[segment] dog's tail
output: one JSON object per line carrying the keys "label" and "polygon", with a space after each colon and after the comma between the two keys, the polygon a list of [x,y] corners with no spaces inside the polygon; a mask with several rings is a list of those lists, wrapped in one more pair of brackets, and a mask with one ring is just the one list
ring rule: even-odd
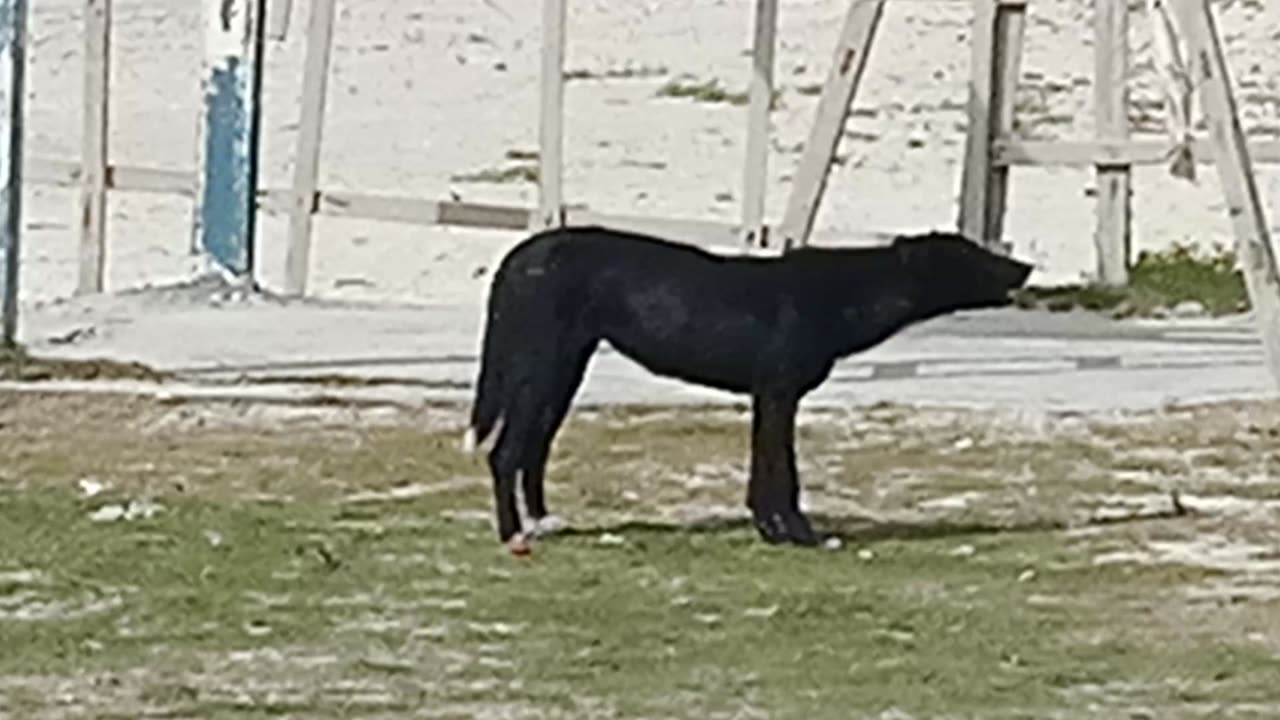
{"label": "dog's tail", "polygon": [[512,327],[514,308],[507,287],[498,274],[492,285],[482,343],[479,370],[471,412],[469,426],[462,442],[463,451],[472,453],[492,434],[503,413],[503,400],[506,395],[504,381],[508,375],[504,366],[509,360],[514,349],[509,347],[518,329]]}

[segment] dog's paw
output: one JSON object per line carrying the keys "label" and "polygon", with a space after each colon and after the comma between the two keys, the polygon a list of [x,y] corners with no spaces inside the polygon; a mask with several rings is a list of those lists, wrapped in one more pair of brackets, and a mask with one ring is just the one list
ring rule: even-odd
{"label": "dog's paw", "polygon": [[526,557],[532,554],[532,549],[526,537],[522,534],[517,534],[505,543],[508,550],[511,555],[517,557]]}
{"label": "dog's paw", "polygon": [[771,544],[789,543],[802,546],[811,547],[819,545],[820,541],[808,520],[801,512],[789,511],[772,511],[755,513],[753,517],[758,533],[767,542]]}
{"label": "dog's paw", "polygon": [[463,453],[468,454],[474,453],[477,447],[477,438],[474,428],[468,428],[462,438],[459,444],[459,448]]}

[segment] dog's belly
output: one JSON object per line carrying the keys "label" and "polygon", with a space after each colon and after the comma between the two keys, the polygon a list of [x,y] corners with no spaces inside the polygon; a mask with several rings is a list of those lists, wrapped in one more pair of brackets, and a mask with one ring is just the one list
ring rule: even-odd
{"label": "dog's belly", "polygon": [[745,317],[737,318],[735,322],[701,323],[684,320],[659,323],[648,317],[635,322],[622,323],[607,329],[605,339],[618,351],[654,374],[733,392],[749,393],[760,375],[760,361],[766,350],[764,346],[771,342],[767,329]]}
{"label": "dog's belly", "polygon": [[747,393],[751,391],[756,374],[753,366],[740,360],[730,360],[720,357],[692,356],[676,359],[669,355],[647,353],[625,344],[610,341],[617,350],[655,375],[676,379],[731,392]]}

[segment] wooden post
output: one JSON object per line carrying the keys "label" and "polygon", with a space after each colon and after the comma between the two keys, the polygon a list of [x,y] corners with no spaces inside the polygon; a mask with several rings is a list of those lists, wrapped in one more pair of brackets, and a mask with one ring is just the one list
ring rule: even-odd
{"label": "wooden post", "polygon": [[563,134],[564,78],[563,70],[566,38],[566,0],[544,0],[542,23],[543,40],[541,74],[539,169],[539,201],[535,224],[538,229],[561,225],[563,220]]}
{"label": "wooden post", "polygon": [[[1128,65],[1128,16],[1127,3],[1113,0],[1095,0],[1095,68],[1094,101],[1098,136],[1100,140],[1123,142],[1129,138],[1127,111],[1128,107],[1127,77]],[[1131,167],[1126,164],[1096,165],[1097,187],[1097,221],[1094,235],[1098,279],[1102,285],[1119,286],[1127,285],[1131,222]]]}
{"label": "wooden post", "polygon": [[1280,272],[1270,238],[1252,168],[1245,136],[1240,123],[1222,47],[1207,0],[1176,0],[1180,29],[1186,34],[1190,58],[1188,63],[1194,87],[1198,86],[1214,152],[1214,159],[1236,239],[1236,248],[1250,297],[1259,333],[1263,343],[1269,369],[1275,381],[1280,385]]}
{"label": "wooden post", "polygon": [[1008,251],[1002,240],[1008,182],[1008,167],[993,164],[992,151],[996,138],[1013,132],[1014,103],[1025,30],[1026,0],[975,0],[975,13],[971,33],[972,52],[967,134],[961,183],[961,197],[958,225],[961,233],[994,249]]}
{"label": "wooden post", "polygon": [[267,15],[267,36],[271,39],[277,41],[285,41],[287,37],[292,9],[292,0],[268,0]]}
{"label": "wooden post", "polygon": [[316,210],[316,197],[331,48],[333,35],[336,0],[311,0],[301,102],[301,115],[296,145],[288,241],[285,268],[285,294],[295,296],[305,295],[309,269],[313,214]]}
{"label": "wooden post", "polygon": [[876,29],[882,16],[885,0],[851,0],[810,132],[799,166],[780,230],[784,249],[806,245],[808,241],[846,121],[870,52]]}
{"label": "wooden post", "polygon": [[777,0],[757,0],[753,54],[753,70],[749,91],[748,124],[743,185],[742,226],[745,244],[765,246],[768,240],[764,235],[764,220],[767,182],[770,116],[773,96],[773,79],[777,18]]}
{"label": "wooden post", "polygon": [[22,222],[22,180],[27,19],[28,11],[27,0],[0,0],[0,346],[9,349],[15,347],[17,331],[20,242]]}
{"label": "wooden post", "polygon": [[197,246],[222,269],[238,277],[252,274],[258,160],[261,50],[263,38],[262,15],[265,0],[204,0],[205,41],[202,83],[204,92],[199,147],[200,188],[196,200],[195,230]]}
{"label": "wooden post", "polygon": [[105,286],[106,203],[108,152],[108,138],[111,0],[85,0],[85,38],[83,116],[80,187],[81,234],[77,294],[101,293]]}

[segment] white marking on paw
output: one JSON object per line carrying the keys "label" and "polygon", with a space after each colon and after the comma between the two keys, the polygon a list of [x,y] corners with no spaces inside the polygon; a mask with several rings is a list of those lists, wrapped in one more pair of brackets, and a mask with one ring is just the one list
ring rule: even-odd
{"label": "white marking on paw", "polygon": [[465,433],[461,441],[460,446],[461,451],[467,454],[471,454],[475,452],[477,444],[476,433],[474,428],[468,428]]}
{"label": "white marking on paw", "polygon": [[537,520],[533,521],[531,535],[534,537],[545,537],[558,532],[563,529],[566,525],[562,519],[555,515],[551,514],[543,517]]}

